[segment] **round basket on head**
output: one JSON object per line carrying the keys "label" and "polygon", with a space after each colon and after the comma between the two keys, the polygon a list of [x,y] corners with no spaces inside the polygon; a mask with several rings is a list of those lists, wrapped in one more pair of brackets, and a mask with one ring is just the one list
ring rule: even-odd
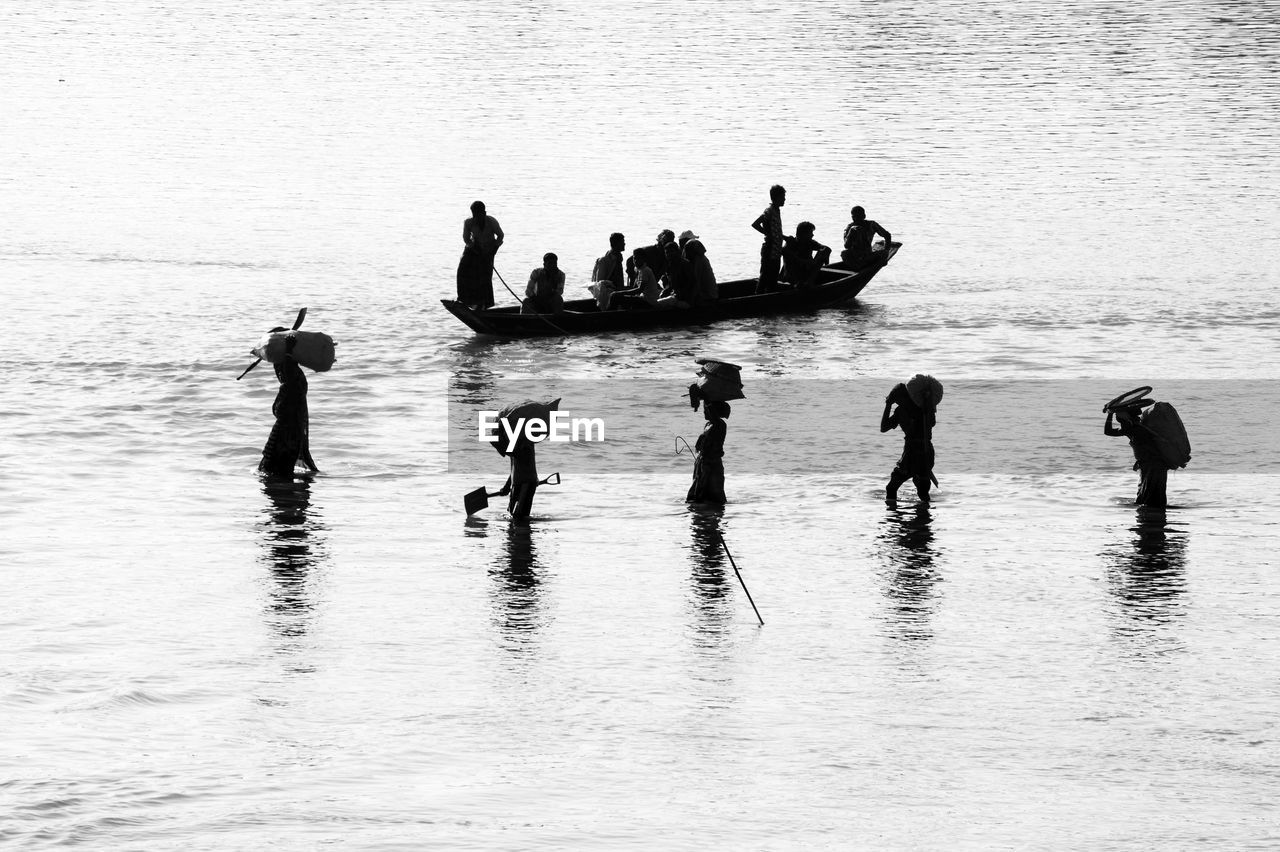
{"label": "round basket on head", "polygon": [[931,375],[917,374],[906,382],[906,389],[913,403],[922,408],[935,408],[943,397],[944,390],[942,384]]}
{"label": "round basket on head", "polygon": [[709,401],[722,401],[726,402],[745,398],[740,374],[742,367],[731,363],[708,358],[697,358],[694,362],[700,365],[698,384],[702,399]]}

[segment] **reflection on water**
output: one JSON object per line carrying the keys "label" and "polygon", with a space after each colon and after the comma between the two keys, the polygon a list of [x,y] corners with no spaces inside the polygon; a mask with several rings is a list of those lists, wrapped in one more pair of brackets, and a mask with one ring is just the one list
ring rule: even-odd
{"label": "reflection on water", "polygon": [[493,618],[505,648],[513,652],[523,652],[531,649],[534,638],[544,619],[539,572],[543,570],[538,558],[534,530],[528,525],[511,523],[507,525],[502,549],[491,570],[493,599],[492,610]]}
{"label": "reflection on water", "polygon": [[1129,528],[1130,540],[1113,546],[1104,556],[1108,558],[1107,582],[1123,620],[1116,625],[1119,632],[1141,631],[1171,623],[1184,614],[1185,576],[1187,537],[1185,531],[1169,524],[1165,508],[1137,507],[1135,525]]}
{"label": "reflection on water", "polygon": [[691,625],[695,643],[700,647],[710,647],[726,634],[732,619],[732,602],[728,596],[727,564],[721,544],[721,529],[722,510],[707,510],[691,509],[689,514],[691,537],[689,546],[692,594],[690,600]]}
{"label": "reflection on water", "polygon": [[270,567],[272,581],[268,595],[269,623],[281,638],[297,638],[306,633],[314,606],[308,591],[309,580],[314,569],[325,557],[322,539],[317,535],[324,530],[315,513],[310,510],[310,478],[305,477],[288,480],[268,478],[263,480],[263,491],[270,502],[262,528],[263,559]]}
{"label": "reflection on water", "polygon": [[497,377],[487,365],[494,361],[496,344],[490,340],[477,340],[473,339],[456,348],[459,356],[454,360],[451,387],[451,396],[460,404],[471,407],[490,407],[493,403],[493,393],[494,383]]}
{"label": "reflection on water", "polygon": [[886,617],[897,638],[917,640],[933,638],[931,618],[936,608],[934,587],[941,579],[934,565],[935,552],[930,506],[925,502],[911,507],[889,506],[877,537],[882,545],[879,549],[887,564],[885,593],[890,605]]}

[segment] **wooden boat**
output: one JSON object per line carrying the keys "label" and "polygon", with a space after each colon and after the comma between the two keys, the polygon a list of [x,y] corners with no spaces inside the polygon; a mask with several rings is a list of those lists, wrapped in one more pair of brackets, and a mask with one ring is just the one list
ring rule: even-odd
{"label": "wooden boat", "polygon": [[441,300],[446,309],[476,333],[511,338],[604,333],[652,328],[703,325],[724,319],[764,316],[809,311],[829,307],[855,298],[901,247],[901,242],[892,242],[884,262],[856,271],[834,266],[823,268],[817,285],[802,289],[791,289],[755,296],[756,278],[721,283],[718,288],[720,298],[711,304],[686,309],[639,309],[600,311],[593,298],[565,302],[565,311],[555,314],[521,314],[519,305],[474,310],[454,300]]}

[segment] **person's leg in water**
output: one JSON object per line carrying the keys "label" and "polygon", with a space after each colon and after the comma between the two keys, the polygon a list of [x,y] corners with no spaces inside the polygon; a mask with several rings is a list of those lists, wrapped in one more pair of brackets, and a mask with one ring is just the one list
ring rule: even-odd
{"label": "person's leg in water", "polygon": [[1158,464],[1147,464],[1140,467],[1140,483],[1135,501],[1136,505],[1144,505],[1156,508],[1162,508],[1167,506],[1167,500],[1166,489],[1168,468]]}
{"label": "person's leg in water", "polygon": [[886,503],[896,503],[898,489],[911,477],[900,464],[893,469],[889,482],[886,487]]}
{"label": "person's leg in water", "polygon": [[530,515],[533,500],[536,489],[536,484],[523,484],[513,488],[509,500],[508,510],[514,520],[527,520]]}
{"label": "person's leg in water", "polygon": [[930,502],[930,494],[931,480],[929,474],[912,476],[912,479],[916,489],[920,501],[926,503]]}

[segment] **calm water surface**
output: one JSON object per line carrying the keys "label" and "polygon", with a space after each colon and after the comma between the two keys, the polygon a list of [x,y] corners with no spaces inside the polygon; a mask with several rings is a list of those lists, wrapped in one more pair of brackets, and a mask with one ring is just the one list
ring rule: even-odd
{"label": "calm water surface", "polygon": [[[1274,3],[900,3],[865,5],[378,3],[17,4],[0,11],[7,44],[0,141],[0,280],[10,332],[0,337],[0,546],[7,592],[0,614],[0,845],[102,849],[417,848],[1275,848],[1280,596],[1275,476],[1248,473],[1248,455],[1275,463],[1264,436],[1233,439],[1232,422],[1269,423],[1277,412],[1280,10]],[[752,275],[758,242],[750,227],[774,181],[787,185],[786,230],[806,218],[833,244],[856,202],[906,245],[856,305],[818,314],[598,339],[480,341],[445,314],[468,203],[482,197],[509,235],[496,268],[516,288],[545,251],[557,251],[575,294],[615,229],[642,246],[662,227],[699,232],[721,279]],[[712,515],[685,509],[688,463],[664,438],[643,474],[574,475],[540,493],[531,529],[514,528],[497,509],[464,521],[460,495],[506,473],[449,474],[448,406],[500,400],[505,382],[612,383],[627,405],[677,406],[699,353],[741,362],[749,390],[729,424],[729,507]],[[1099,417],[1032,394],[993,414],[990,466],[947,467],[968,452],[962,395],[939,410],[939,501],[887,509],[879,492],[899,443],[874,431],[877,412],[849,404],[858,447],[794,430],[804,408],[775,405],[751,388],[795,381],[897,381],[922,370],[975,394],[1026,380],[1199,385],[1201,396],[1174,398],[1192,431],[1193,465],[1170,476],[1171,510],[1135,510],[1129,448],[1101,436]],[[338,365],[309,382],[314,454],[324,473],[292,484],[264,484],[253,471],[270,426],[275,379],[262,369],[234,382],[256,337],[309,306],[308,327],[339,339]],[[813,458],[785,476],[744,460],[767,441]],[[767,623],[760,628],[717,541],[727,540]],[[1101,465],[1065,464],[1062,445],[1084,446]],[[668,380],[669,400],[640,389]]]}

